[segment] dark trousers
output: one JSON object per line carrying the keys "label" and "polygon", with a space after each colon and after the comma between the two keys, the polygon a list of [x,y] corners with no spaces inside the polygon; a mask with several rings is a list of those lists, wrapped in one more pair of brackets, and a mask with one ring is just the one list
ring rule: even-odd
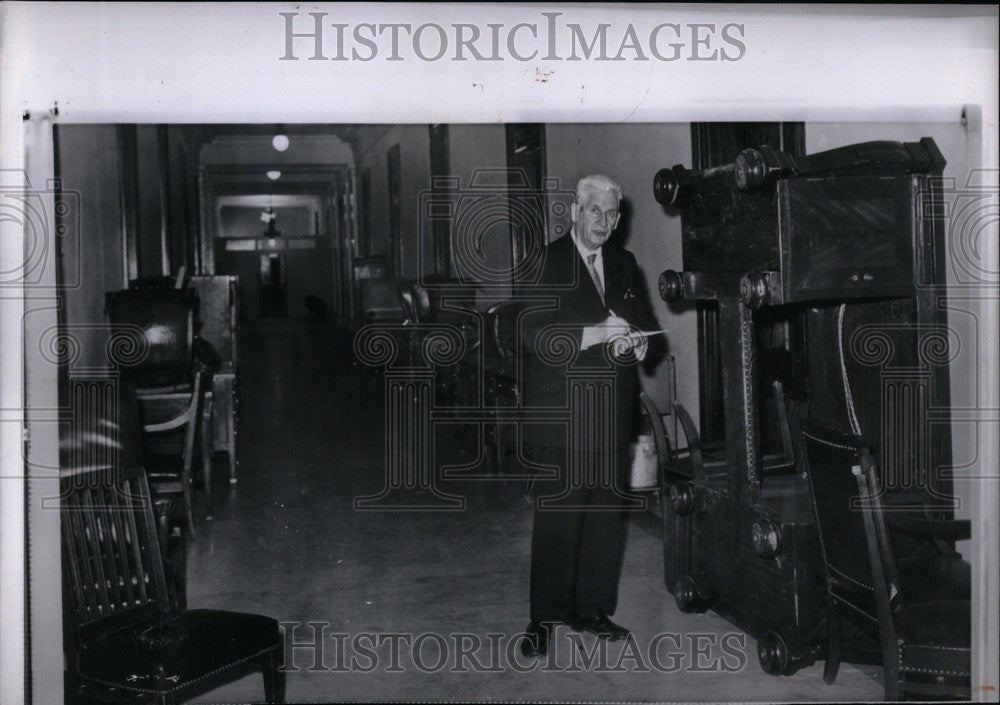
{"label": "dark trousers", "polygon": [[[611,616],[615,610],[625,539],[625,517],[622,508],[624,500],[619,493],[606,486],[574,487],[566,481],[565,473],[560,472],[560,479],[536,482],[534,489],[535,507],[531,549],[530,618],[537,621],[565,621],[573,614],[590,614],[601,611]],[[564,467],[565,455],[547,448],[535,455],[542,463]],[[618,466],[619,479],[624,462],[620,460]],[[548,501],[549,507],[539,503]]]}

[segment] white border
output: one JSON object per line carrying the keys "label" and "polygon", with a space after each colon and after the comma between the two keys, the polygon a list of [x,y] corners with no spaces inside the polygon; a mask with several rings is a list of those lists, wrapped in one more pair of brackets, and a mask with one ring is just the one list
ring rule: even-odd
{"label": "white border", "polygon": [[[949,121],[964,104],[980,104],[984,118],[983,167],[996,169],[998,97],[997,10],[995,6],[814,6],[435,4],[317,5],[341,22],[541,23],[541,12],[556,11],[588,28],[605,21],[620,29],[632,21],[641,36],[660,22],[744,23],[748,52],[739,62],[432,62],[283,62],[283,23],[277,12],[316,9],[288,4],[108,4],[4,3],[0,11],[0,167],[23,168],[22,112],[46,113],[58,105],[60,122],[339,122],[685,122],[693,120]],[[20,701],[23,673],[22,566],[23,487],[0,481],[0,659],[0,701],[12,705]],[[21,397],[21,301],[2,298],[0,302],[0,351],[3,361],[0,408],[18,408]],[[0,456],[5,470],[20,462],[20,432],[16,424],[0,423]],[[0,271],[11,268],[20,250],[20,234],[6,228],[0,240]],[[981,371],[989,406],[998,407],[996,360]],[[995,486],[983,498],[995,550],[997,501]],[[994,651],[978,667],[996,680],[996,613],[990,615]],[[994,265],[997,260],[997,237],[985,239]],[[986,588],[996,598],[996,566]],[[998,349],[995,326],[985,349]],[[996,466],[996,437],[987,448]]]}

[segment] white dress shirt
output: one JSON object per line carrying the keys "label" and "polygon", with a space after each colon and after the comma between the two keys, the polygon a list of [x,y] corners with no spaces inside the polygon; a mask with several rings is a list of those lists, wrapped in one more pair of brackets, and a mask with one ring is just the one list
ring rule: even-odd
{"label": "white dress shirt", "polygon": [[588,250],[583,247],[576,234],[575,229],[571,229],[571,237],[586,267],[588,256],[592,254],[597,254],[594,263],[594,267],[598,275],[601,285],[605,292],[607,291],[603,262],[602,247],[595,250]]}

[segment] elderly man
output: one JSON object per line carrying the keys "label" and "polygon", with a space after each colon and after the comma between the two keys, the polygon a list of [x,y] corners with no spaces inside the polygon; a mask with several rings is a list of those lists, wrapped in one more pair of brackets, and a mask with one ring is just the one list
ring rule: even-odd
{"label": "elderly man", "polygon": [[[570,409],[571,424],[525,423],[525,441],[530,458],[538,465],[557,469],[555,477],[534,482],[535,507],[532,543],[529,623],[521,648],[526,657],[546,654],[551,627],[559,623],[612,640],[626,639],[629,631],[609,620],[615,610],[624,539],[624,478],[639,389],[636,363],[646,355],[648,339],[643,333],[657,327],[634,255],[609,241],[620,220],[621,187],[605,175],[593,175],[580,179],[571,211],[573,230],[546,246],[539,282],[527,292],[537,304],[526,303],[521,335],[525,353],[524,400],[527,411],[535,407]],[[537,306],[539,293],[554,306]],[[575,349],[567,357],[567,345]]]}

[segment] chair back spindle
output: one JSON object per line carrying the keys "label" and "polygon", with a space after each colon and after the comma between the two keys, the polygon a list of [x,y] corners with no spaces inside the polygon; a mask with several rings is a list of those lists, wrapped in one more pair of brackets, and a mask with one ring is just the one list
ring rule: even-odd
{"label": "chair back spindle", "polygon": [[81,628],[108,617],[135,609],[162,605],[166,594],[166,584],[148,487],[142,463],[141,435],[138,423],[135,394],[128,383],[113,378],[96,380],[73,380],[70,393],[73,412],[68,432],[62,440],[61,515],[62,552],[66,593],[74,624]]}
{"label": "chair back spindle", "polygon": [[137,608],[162,604],[167,591],[154,523],[149,508],[150,500],[145,478],[141,475],[114,481],[103,472],[73,477],[64,498],[62,527],[65,565],[77,623],[83,628],[96,621]]}

